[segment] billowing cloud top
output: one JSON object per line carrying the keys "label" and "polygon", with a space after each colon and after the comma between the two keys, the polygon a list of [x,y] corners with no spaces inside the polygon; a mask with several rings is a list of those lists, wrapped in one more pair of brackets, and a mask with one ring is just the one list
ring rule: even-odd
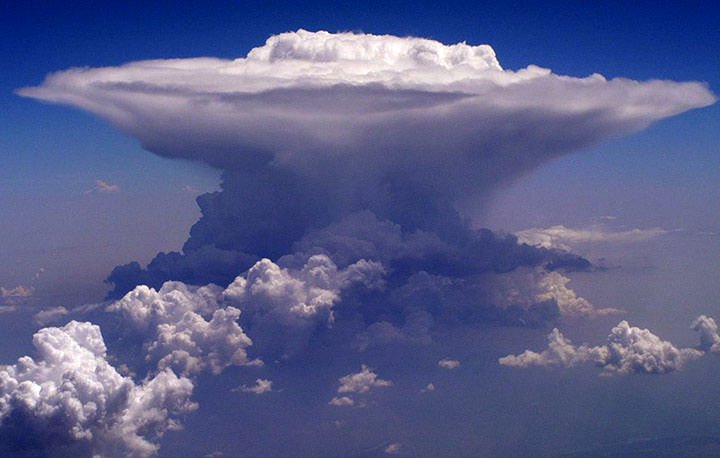
{"label": "billowing cloud top", "polygon": [[158,154],[198,159],[226,169],[242,169],[270,162],[308,173],[329,162],[342,170],[373,175],[410,166],[428,171],[427,179],[446,176],[436,170],[448,171],[453,179],[444,183],[458,183],[457,178],[482,179],[480,185],[525,171],[552,157],[610,136],[638,129],[655,120],[715,102],[715,98],[704,84],[691,82],[608,80],[597,74],[584,78],[562,77],[534,64],[518,71],[503,70],[489,45],[445,44],[427,39],[348,33],[298,31],[271,36],[263,46],[251,50],[246,57],[233,60],[203,58],[138,61],[116,67],[71,69],[52,74],[38,87],[20,89],[20,95],[76,106],[104,117],[122,130],[138,138],[145,147]]}

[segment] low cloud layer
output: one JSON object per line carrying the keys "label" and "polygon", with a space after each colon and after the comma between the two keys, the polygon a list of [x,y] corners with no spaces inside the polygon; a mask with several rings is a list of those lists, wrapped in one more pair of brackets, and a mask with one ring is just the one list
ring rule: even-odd
{"label": "low cloud layer", "polygon": [[540,353],[530,350],[517,355],[509,355],[499,359],[500,364],[513,367],[549,366],[572,367],[586,363],[593,363],[602,369],[604,374],[615,374],[624,375],[640,373],[651,374],[663,374],[679,370],[688,362],[699,358],[707,351],[716,351],[716,346],[719,339],[714,319],[702,316],[693,324],[693,328],[701,333],[701,344],[699,348],[678,348],[670,342],[663,340],[648,330],[628,325],[628,321],[622,321],[609,332],[607,345],[591,346],[587,344],[576,346],[556,328],[548,335],[548,347]]}

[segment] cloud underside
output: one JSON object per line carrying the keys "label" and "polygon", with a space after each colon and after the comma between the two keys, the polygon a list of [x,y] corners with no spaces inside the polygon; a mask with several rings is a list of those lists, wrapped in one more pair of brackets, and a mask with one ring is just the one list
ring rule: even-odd
{"label": "cloud underside", "polygon": [[[131,456],[152,456],[162,433],[178,426],[176,418],[191,410],[192,377],[204,372],[219,373],[229,366],[259,366],[264,361],[299,354],[315,335],[344,333],[348,349],[362,351],[377,345],[424,345],[432,342],[432,326],[483,323],[541,325],[562,315],[591,317],[618,311],[596,307],[570,289],[565,271],[589,269],[588,261],[561,249],[520,244],[515,236],[473,229],[464,208],[480,208],[494,190],[552,159],[606,139],[641,129],[654,121],[715,102],[704,84],[561,76],[534,65],[518,71],[503,70],[490,46],[446,45],[430,40],[346,33],[336,34],[301,31],[274,36],[243,58],[228,60],[205,58],[133,62],[117,67],[72,69],[49,75],[40,86],[18,91],[23,96],[74,106],[98,115],[160,156],[201,161],[223,170],[221,190],[197,197],[202,214],[181,252],[160,253],[145,268],[134,262],[116,267],[110,275],[113,302],[107,309],[128,331],[123,337],[142,357],[127,369],[145,375],[138,383],[109,365],[98,327],[83,322],[36,333],[37,359],[24,358],[0,371],[0,435],[31,426],[38,434],[36,442],[13,447],[41,447],[41,443],[80,444],[99,454],[111,446]],[[593,361],[614,372],[630,371],[611,355],[614,347],[575,347],[557,332],[548,351],[504,358],[520,366],[545,361]],[[371,389],[392,385],[365,365],[342,378],[331,406],[360,406]],[[694,352],[669,348],[676,359],[656,370],[667,371],[694,357]],[[273,390],[269,380],[261,379],[237,390],[260,394]],[[710,348],[717,343],[711,322],[697,324]],[[56,308],[37,316],[38,322],[50,322],[68,314]],[[630,336],[641,335],[652,344],[664,344],[621,324]],[[457,367],[460,362],[446,359],[441,367]],[[63,337],[45,345],[49,336]]]}

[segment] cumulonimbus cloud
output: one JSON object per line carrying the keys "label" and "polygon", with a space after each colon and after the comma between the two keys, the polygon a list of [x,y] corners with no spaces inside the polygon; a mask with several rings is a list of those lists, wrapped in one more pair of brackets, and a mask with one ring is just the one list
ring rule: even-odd
{"label": "cumulonimbus cloud", "polygon": [[[418,37],[298,31],[271,36],[264,45],[235,60],[206,58],[139,61],[116,67],[70,69],[49,75],[41,85],[18,90],[21,95],[78,107],[101,116],[140,141],[146,149],[161,155],[201,160],[225,170],[253,174],[257,192],[267,180],[279,180],[285,187],[298,186],[306,198],[332,192],[333,202],[321,212],[399,205],[409,189],[435,194],[450,203],[475,197],[556,157],[607,138],[642,128],[653,121],[715,102],[715,96],[700,82],[609,80],[597,74],[582,78],[557,75],[546,69],[532,65],[518,71],[503,70],[490,46],[448,45]],[[399,221],[397,213],[392,219],[405,225],[421,217],[416,214]],[[274,202],[273,196],[263,196],[267,203]]]}
{"label": "cumulonimbus cloud", "polygon": [[[663,81],[639,82],[620,78],[608,80],[597,74],[582,79],[556,75],[549,70],[532,65],[518,71],[503,70],[491,46],[447,45],[427,39],[348,33],[298,31],[271,36],[263,46],[251,50],[246,57],[230,60],[206,58],[141,61],[116,67],[71,69],[52,74],[38,87],[20,89],[20,95],[76,106],[106,118],[119,128],[139,139],[150,150],[168,156],[200,159],[227,169],[245,168],[266,159],[277,165],[316,174],[318,166],[331,162],[340,175],[359,168],[365,172],[412,167],[415,176],[422,175],[435,182],[442,175],[435,168],[451,173],[450,177],[483,177],[483,185],[502,169],[509,175],[524,171],[549,158],[615,134],[635,130],[655,120],[712,103],[715,99],[704,84]],[[461,181],[444,179],[445,187]]]}
{"label": "cumulonimbus cloud", "polygon": [[[588,262],[567,252],[519,244],[514,236],[473,229],[462,209],[487,199],[494,189],[555,158],[612,137],[640,129],[654,121],[715,102],[715,97],[702,82],[609,80],[597,74],[582,78],[563,76],[533,65],[517,71],[504,70],[489,45],[445,44],[423,38],[300,31],[271,36],[264,45],[235,60],[206,58],[141,61],[115,67],[70,69],[49,75],[40,86],[19,90],[23,96],[77,107],[102,117],[158,155],[202,161],[224,171],[220,190],[197,197],[202,214],[180,253],[159,254],[146,268],[134,263],[117,267],[110,276],[114,298],[125,297],[110,306],[142,338],[145,357],[161,387],[165,376],[184,396],[193,385],[188,378],[206,370],[218,373],[228,366],[260,364],[247,355],[263,334],[284,338],[345,319],[359,324],[347,340],[360,349],[392,342],[429,343],[433,321],[478,320],[517,324],[543,323],[559,315],[592,315],[605,313],[571,291],[557,268],[587,268]],[[390,385],[364,365],[360,372],[343,376],[332,405],[357,405],[371,388]],[[120,434],[151,451],[155,444],[130,430]],[[159,415],[158,434],[175,424]],[[624,366],[609,358],[605,365],[620,372]],[[179,402],[173,412],[187,411],[190,405]],[[48,367],[63,368],[64,361],[50,361]],[[46,421],[34,411],[30,418]]]}
{"label": "cumulonimbus cloud", "polygon": [[[445,245],[463,254],[472,235],[461,212],[465,206],[487,199],[493,189],[559,156],[687,110],[712,104],[716,99],[704,84],[695,82],[609,80],[597,74],[582,78],[557,75],[535,65],[516,71],[503,69],[490,45],[445,44],[419,37],[298,31],[271,36],[264,45],[235,60],[205,58],[140,61],[116,67],[70,69],[49,75],[40,86],[21,89],[20,95],[75,106],[96,114],[139,140],[145,148],[162,156],[196,159],[224,170],[222,191],[198,197],[202,213],[181,253],[160,254],[145,270],[136,263],[118,267],[110,276],[116,298],[143,282],[156,287],[168,280],[227,283],[262,257],[276,259],[291,252],[306,235],[365,211],[398,226],[405,238],[420,230],[424,235],[414,242],[421,251]],[[484,255],[467,264],[482,264]]]}

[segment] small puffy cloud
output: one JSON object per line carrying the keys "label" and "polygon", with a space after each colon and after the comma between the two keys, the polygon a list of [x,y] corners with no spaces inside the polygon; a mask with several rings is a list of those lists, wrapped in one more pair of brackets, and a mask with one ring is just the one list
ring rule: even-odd
{"label": "small puffy cloud", "polygon": [[393,385],[391,381],[378,378],[377,374],[367,366],[363,364],[360,372],[348,374],[339,379],[340,385],[337,391],[339,393],[365,393],[376,387],[388,387]]}
{"label": "small puffy cloud", "polygon": [[273,391],[272,386],[272,381],[265,379],[257,378],[255,384],[250,386],[246,385],[242,385],[232,390],[233,392],[237,392],[252,393],[257,395],[261,395]]}
{"label": "small puffy cloud", "polygon": [[102,193],[116,193],[120,191],[120,187],[116,184],[113,184],[99,179],[95,181],[95,191]]}
{"label": "small puffy cloud", "polygon": [[519,242],[550,249],[552,248],[570,251],[577,246],[585,244],[606,242],[619,243],[639,242],[649,240],[668,233],[666,229],[656,228],[621,230],[612,230],[602,226],[596,226],[581,229],[569,228],[563,225],[557,225],[546,228],[531,228],[516,233]]}
{"label": "small puffy cloud", "polygon": [[461,366],[461,364],[459,360],[445,358],[438,361],[438,366],[445,369],[455,369]]}
{"label": "small puffy cloud", "polygon": [[436,390],[436,388],[434,384],[432,383],[428,383],[424,388],[419,391],[424,392],[432,392]]}
{"label": "small puffy cloud", "polygon": [[353,399],[347,396],[337,396],[332,398],[329,402],[329,404],[338,407],[351,407],[355,405],[355,403]]}
{"label": "small puffy cloud", "polygon": [[389,455],[395,455],[400,454],[402,449],[402,445],[399,443],[392,443],[385,447],[384,452]]}
{"label": "small puffy cloud", "polygon": [[41,310],[34,315],[34,320],[38,325],[43,326],[59,321],[63,317],[70,313],[66,308],[62,306],[58,306]]}
{"label": "small puffy cloud", "polygon": [[[540,353],[528,350],[518,355],[509,355],[499,359],[500,364],[513,367],[552,366],[570,367],[589,362],[593,363],[602,369],[604,374],[616,374],[625,375],[638,373],[653,374],[664,374],[680,369],[688,362],[703,356],[703,351],[692,348],[677,348],[670,342],[663,340],[648,330],[630,326],[627,321],[622,321],[611,330],[606,345],[592,346],[585,344],[576,346],[556,328],[548,336],[548,347]],[[696,325],[697,328],[707,325],[709,321],[702,321],[702,325]],[[701,333],[701,338],[705,339],[703,330],[699,329]]]}
{"label": "small puffy cloud", "polygon": [[117,455],[140,458],[154,456],[158,449],[157,441],[167,431],[179,428],[178,416],[196,409],[196,405],[189,400],[194,386],[189,379],[176,377],[172,371],[163,371],[136,384],[131,378],[123,376],[108,363],[105,344],[98,325],[73,321],[61,328],[43,328],[33,336],[36,358],[24,356],[13,365],[0,367],[0,450],[19,451],[26,447],[50,452],[70,444],[78,444],[92,454],[102,456]]}

